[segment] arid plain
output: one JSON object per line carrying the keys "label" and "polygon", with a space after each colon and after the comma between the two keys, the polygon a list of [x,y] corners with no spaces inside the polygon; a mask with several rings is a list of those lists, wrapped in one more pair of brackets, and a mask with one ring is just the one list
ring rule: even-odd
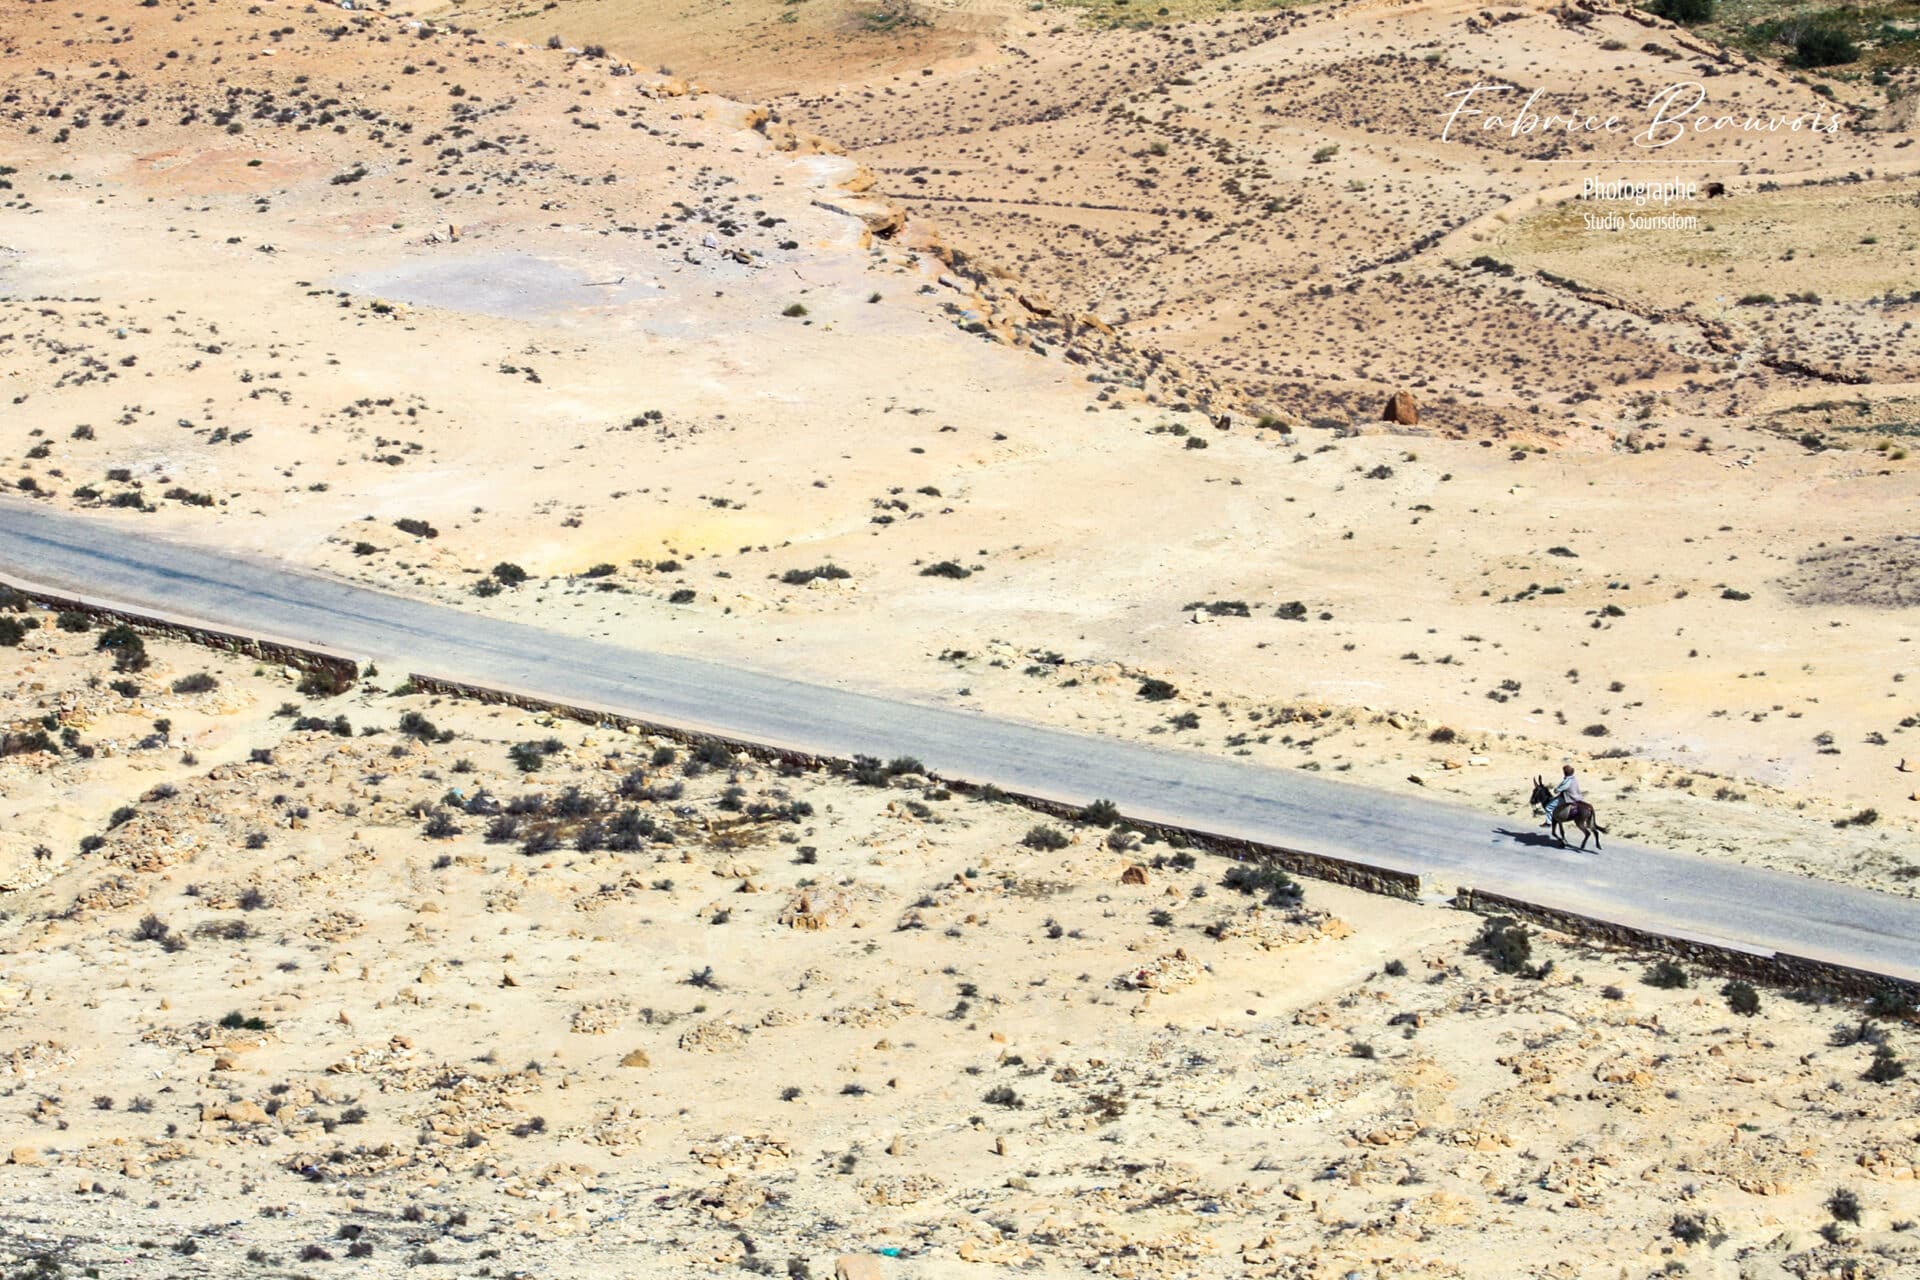
{"label": "arid plain", "polygon": [[[1920,874],[1915,633],[1920,205],[1911,68],[1879,47],[1828,73],[1611,5],[1350,4],[1239,12],[1236,6],[792,3],[387,7],[7,3],[0,25],[0,473],[8,501],[49,502],[137,534],[217,543],[497,616],[824,681],[1449,797],[1521,820],[1527,779],[1574,759],[1613,834],[1910,895]],[[4,1248],[110,1274],[607,1274],[779,1272],[894,1246],[882,1274],[1895,1276],[1911,1265],[1916,1132],[1908,1083],[1863,1081],[1878,1043],[1909,1054],[1912,1024],[1774,991],[1743,1017],[1704,974],[1683,990],[1646,987],[1641,962],[1534,937],[1535,979],[1467,953],[1479,920],[1307,883],[1304,903],[1240,894],[1213,862],[1064,822],[1065,850],[1028,847],[1030,813],[932,796],[909,772],[869,788],[684,752],[368,685],[335,699],[302,696],[280,671],[156,642],[142,673],[47,616],[0,655],[5,729],[45,746],[0,757],[8,1150]],[[1649,96],[1698,82],[1718,110],[1840,128],[1700,131],[1650,157],[1630,136],[1443,129],[1462,89],[1489,83],[1641,123]],[[1586,178],[1697,182],[1684,229],[1588,231]],[[481,795],[543,797],[500,839]],[[580,829],[648,821],[636,849]],[[431,666],[431,654],[374,654],[390,673]],[[508,748],[557,737],[523,774]]]}

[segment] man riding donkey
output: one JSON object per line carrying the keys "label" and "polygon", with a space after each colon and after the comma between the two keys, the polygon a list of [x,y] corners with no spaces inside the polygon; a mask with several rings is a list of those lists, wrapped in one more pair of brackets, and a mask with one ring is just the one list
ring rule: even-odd
{"label": "man riding donkey", "polygon": [[1565,840],[1562,828],[1570,823],[1583,833],[1580,848],[1584,849],[1588,838],[1593,838],[1597,850],[1601,847],[1599,837],[1605,830],[1597,823],[1592,806],[1584,801],[1582,790],[1572,763],[1565,763],[1561,780],[1550,790],[1537,775],[1530,803],[1544,807],[1546,817],[1541,826],[1552,830],[1556,839],[1564,846]]}

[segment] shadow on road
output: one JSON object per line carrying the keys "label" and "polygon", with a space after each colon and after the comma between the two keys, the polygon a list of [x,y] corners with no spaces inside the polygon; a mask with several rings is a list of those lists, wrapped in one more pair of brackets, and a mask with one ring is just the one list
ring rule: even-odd
{"label": "shadow on road", "polygon": [[[1528,847],[1581,852],[1576,845],[1559,843],[1551,834],[1544,830],[1513,830],[1505,828],[1496,828],[1494,834],[1505,837],[1514,842]],[[1598,853],[1597,849],[1588,852]]]}

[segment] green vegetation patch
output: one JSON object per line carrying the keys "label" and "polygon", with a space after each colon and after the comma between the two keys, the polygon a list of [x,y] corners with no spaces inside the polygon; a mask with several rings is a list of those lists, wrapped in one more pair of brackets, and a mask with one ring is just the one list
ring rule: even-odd
{"label": "green vegetation patch", "polygon": [[1882,68],[1920,66],[1920,2],[1909,0],[1841,7],[1801,0],[1714,0],[1711,17],[1696,29],[1746,52],[1802,69],[1852,73]]}
{"label": "green vegetation patch", "polygon": [[1123,27],[1141,29],[1211,17],[1301,7],[1314,0],[1047,0],[1047,8],[1080,10],[1091,25],[1114,28]]}

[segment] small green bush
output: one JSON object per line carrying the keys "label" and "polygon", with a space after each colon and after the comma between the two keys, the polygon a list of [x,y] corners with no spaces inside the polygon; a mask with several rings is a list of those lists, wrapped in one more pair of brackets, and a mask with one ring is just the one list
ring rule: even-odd
{"label": "small green bush", "polygon": [[1671,960],[1660,960],[1648,969],[1643,976],[1643,982],[1647,985],[1661,989],[1683,989],[1691,985],[1689,976],[1683,967]]}
{"label": "small green bush", "polygon": [[851,573],[843,568],[832,564],[824,564],[810,569],[791,569],[782,574],[780,580],[785,585],[804,586],[817,579],[828,580],[845,580],[851,578]]}
{"label": "small green bush", "polygon": [[1884,1084],[1900,1079],[1906,1075],[1906,1066],[1895,1054],[1889,1045],[1880,1045],[1875,1050],[1873,1059],[1862,1077],[1870,1082]]}
{"label": "small green bush", "polygon": [[1237,863],[1226,869],[1221,880],[1221,886],[1249,896],[1264,895],[1265,904],[1274,907],[1290,907],[1298,904],[1303,898],[1303,891],[1297,883],[1279,867],[1261,863]]}
{"label": "small green bush", "polygon": [[1677,24],[1696,25],[1711,20],[1714,12],[1714,0],[1655,0],[1651,7],[1657,15]]}
{"label": "small green bush", "polygon": [[1902,1018],[1911,1012],[1913,1007],[1912,1002],[1900,992],[1890,989],[1882,989],[1874,993],[1870,998],[1867,1005],[1867,1011],[1870,1016],[1880,1018]]}
{"label": "small green bush", "polygon": [[116,671],[126,672],[143,670],[149,663],[144,643],[141,637],[126,625],[117,625],[102,633],[96,644],[97,650],[113,652],[115,659]]}
{"label": "small green bush", "polygon": [[1795,40],[1794,60],[1800,67],[1815,68],[1846,64],[1856,61],[1860,54],[1859,48],[1845,32],[1833,26],[1815,25],[1803,29]]}
{"label": "small green bush", "polygon": [[1531,962],[1531,936],[1524,926],[1507,917],[1491,917],[1484,923],[1480,933],[1469,947],[1471,952],[1481,955],[1498,971],[1523,976],[1535,976]]}
{"label": "small green bush", "polygon": [[1167,681],[1156,678],[1147,678],[1142,680],[1137,690],[1137,696],[1148,701],[1164,701],[1173,699],[1178,693],[1177,687]]}
{"label": "small green bush", "polygon": [[417,711],[409,711],[402,715],[398,723],[399,732],[423,742],[450,742],[453,738],[453,733],[448,730],[442,730]]}

